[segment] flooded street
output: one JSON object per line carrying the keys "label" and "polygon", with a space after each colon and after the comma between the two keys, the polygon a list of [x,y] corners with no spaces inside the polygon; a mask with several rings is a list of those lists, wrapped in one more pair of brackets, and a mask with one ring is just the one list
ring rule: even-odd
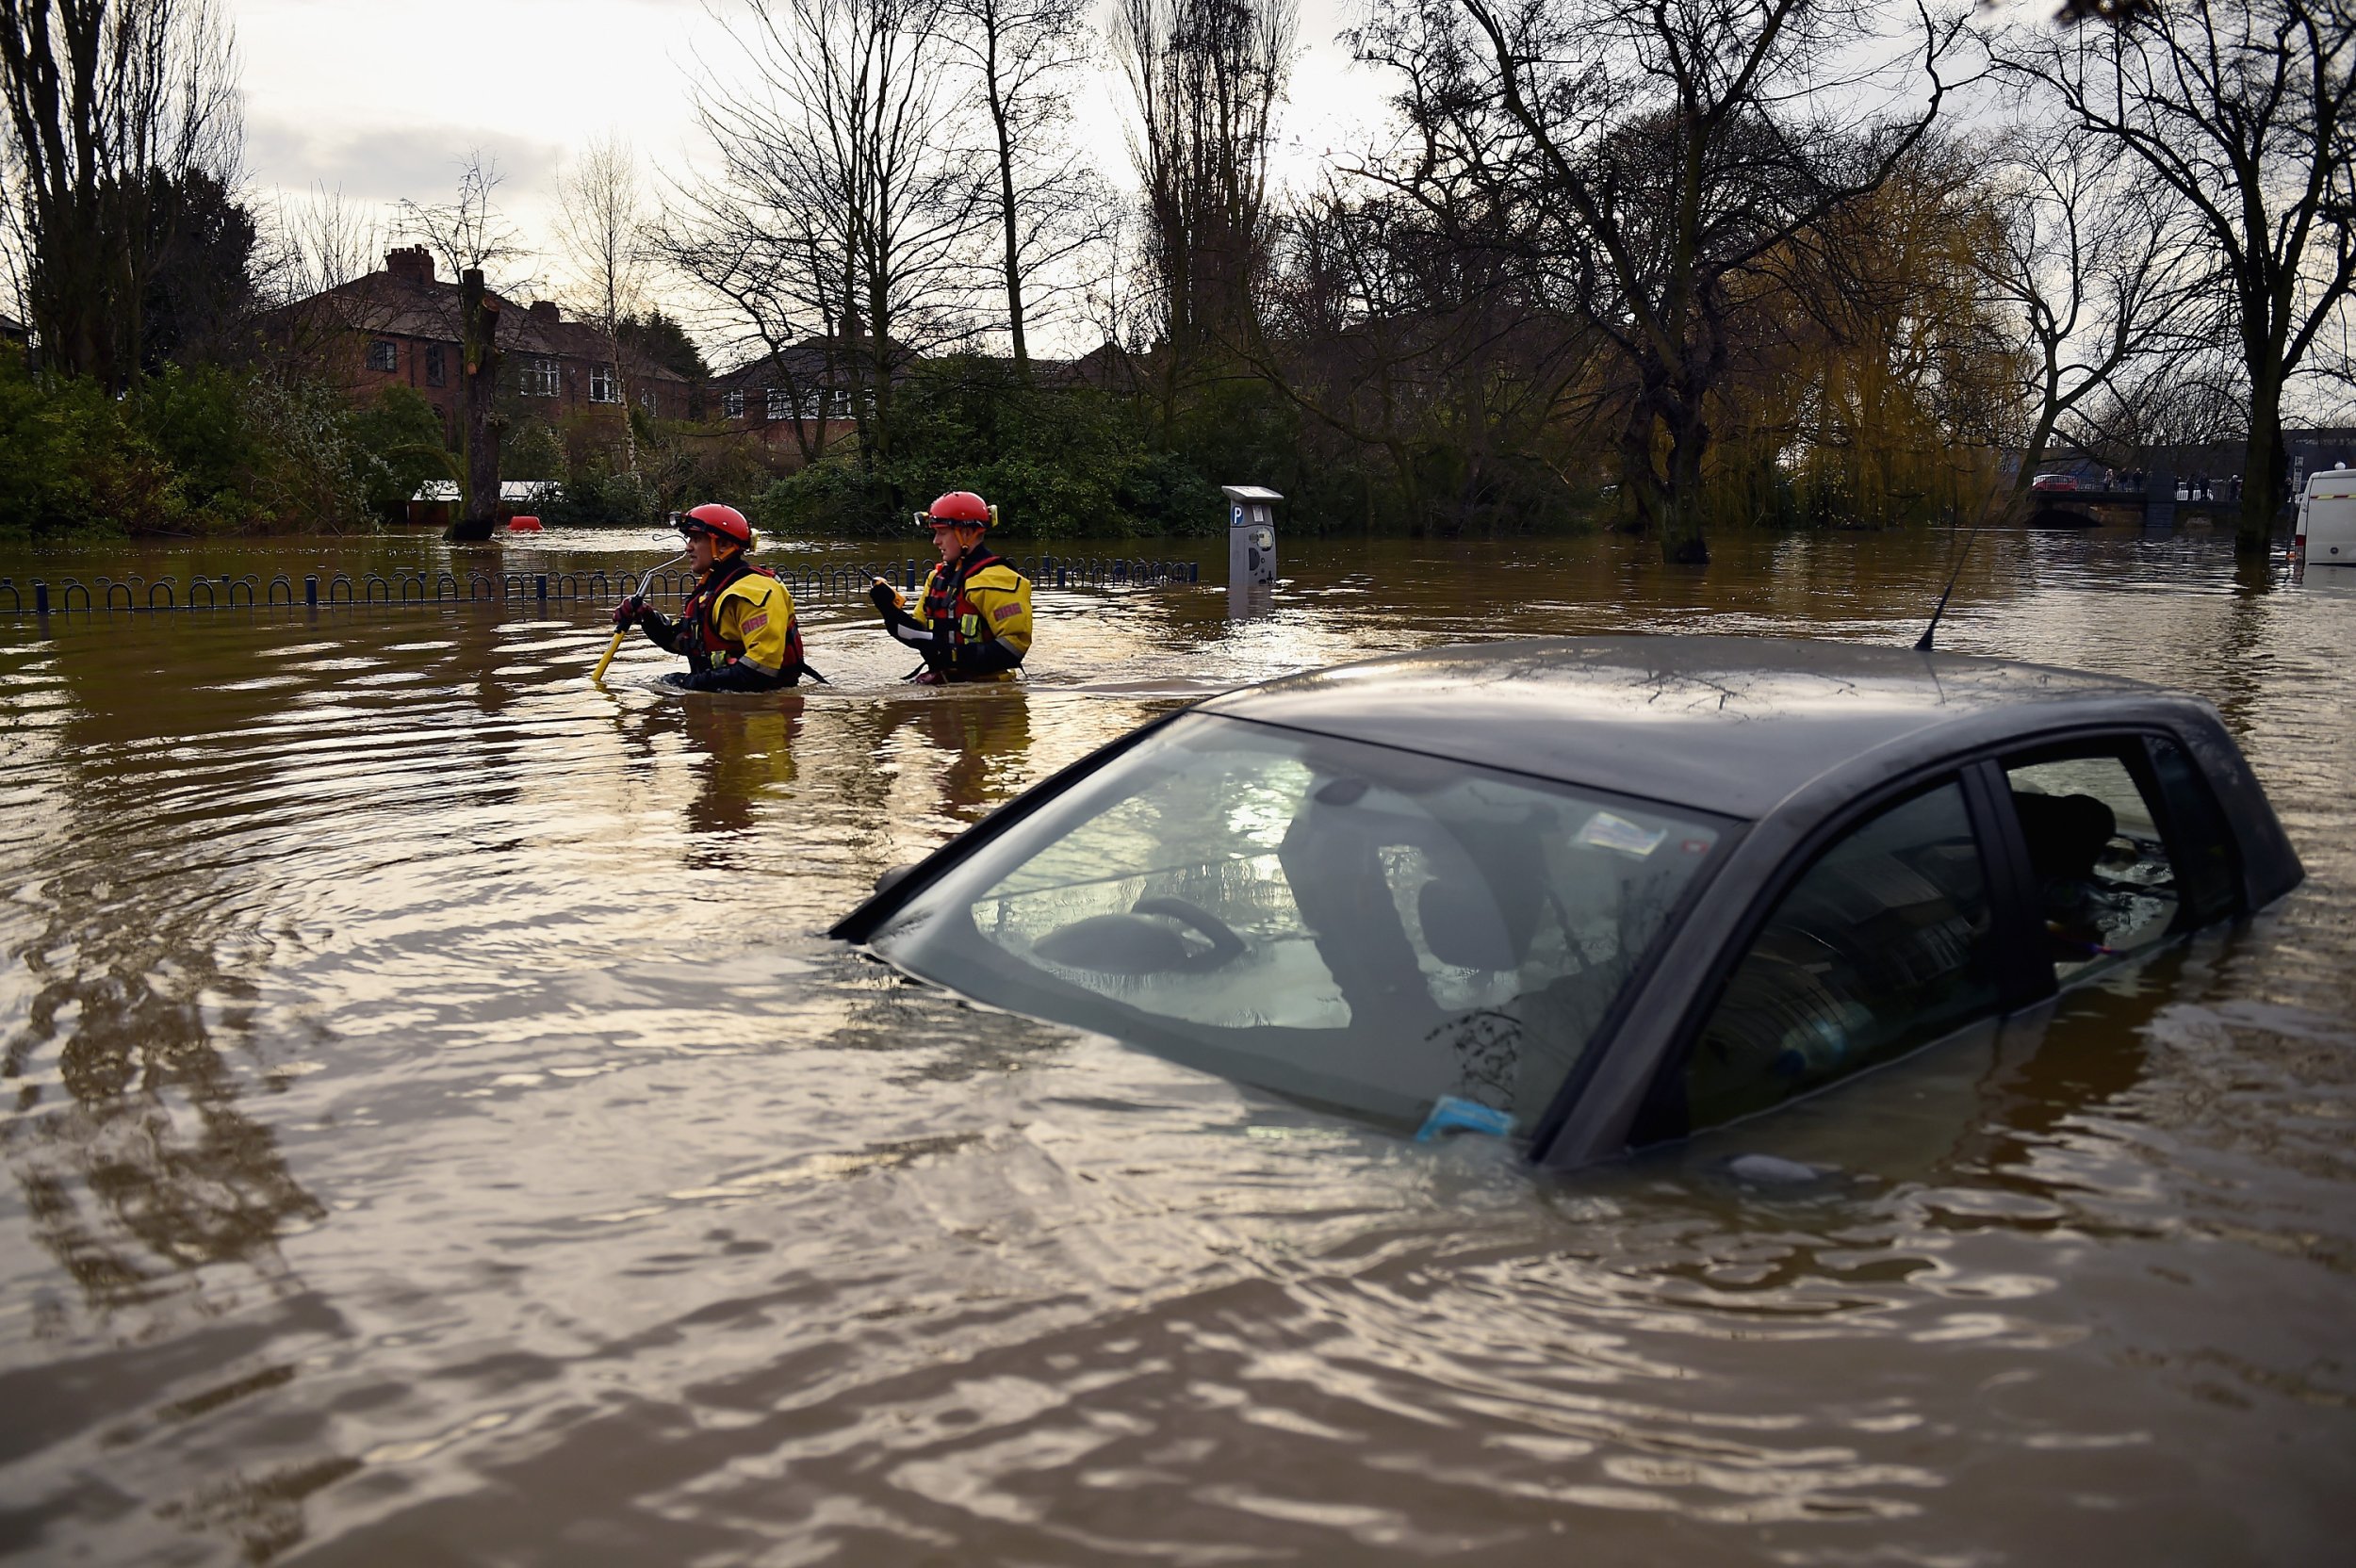
{"label": "flooded street", "polygon": [[[875,880],[1144,718],[1228,686],[1389,649],[1554,632],[1704,631],[1913,642],[1946,575],[1946,535],[1731,539],[1706,574],[1662,568],[1636,543],[1284,542],[1288,583],[1267,616],[1230,620],[1222,557],[1196,541],[1124,551],[1201,561],[1203,587],[1042,594],[1029,678],[1015,689],[918,691],[863,600],[806,603],[810,659],[834,684],[770,697],[682,697],[654,684],[675,663],[635,639],[598,690],[604,606],[428,605],[0,617],[0,1551],[39,1562],[435,1564],[1312,1562],[1783,1562],[2306,1561],[2338,1557],[2356,1512],[2356,748],[2347,713],[2356,590],[2236,569],[2226,536],[1987,534],[1963,572],[1940,646],[2150,678],[2215,701],[2269,791],[2309,877],[2278,909],[2071,994],[1988,1046],[1939,1052],[1666,1155],[1542,1180],[1484,1140],[1410,1145],[1088,1036],[964,1007],[823,937]],[[447,569],[470,558],[421,539],[0,556],[9,577]],[[642,535],[553,535],[504,547],[505,571],[648,565],[672,550]],[[1747,1190],[1724,1167],[1753,1151],[1841,1168],[1796,1195]]]}

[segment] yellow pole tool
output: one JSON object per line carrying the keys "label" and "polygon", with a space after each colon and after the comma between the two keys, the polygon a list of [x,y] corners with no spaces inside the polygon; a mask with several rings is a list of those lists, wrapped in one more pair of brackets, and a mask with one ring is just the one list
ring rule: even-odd
{"label": "yellow pole tool", "polygon": [[[616,629],[607,648],[593,672],[592,679],[594,684],[601,684],[607,670],[626,638],[630,629],[627,624]],[[634,598],[643,597],[646,584],[655,573],[686,558],[682,552],[643,573],[637,587],[629,597]]]}

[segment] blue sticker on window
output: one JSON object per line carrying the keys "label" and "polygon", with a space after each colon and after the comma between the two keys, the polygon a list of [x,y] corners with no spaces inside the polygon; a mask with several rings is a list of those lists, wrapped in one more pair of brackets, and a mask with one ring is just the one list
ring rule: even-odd
{"label": "blue sticker on window", "polygon": [[1509,1135],[1513,1126],[1513,1119],[1510,1113],[1459,1096],[1444,1095],[1436,1100],[1415,1137],[1417,1142],[1432,1141],[1445,1132],[1461,1131],[1497,1136]]}

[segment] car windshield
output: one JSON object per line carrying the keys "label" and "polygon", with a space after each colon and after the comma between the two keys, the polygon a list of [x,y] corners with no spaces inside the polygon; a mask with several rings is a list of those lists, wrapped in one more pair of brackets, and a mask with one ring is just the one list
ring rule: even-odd
{"label": "car windshield", "polygon": [[1412,1129],[1470,1114],[1469,1125],[1526,1133],[1546,1107],[1729,826],[1723,820],[1406,752],[1198,713],[1160,728],[957,863],[889,922],[873,944],[898,965],[988,1003],[1093,1029],[1261,1086]]}

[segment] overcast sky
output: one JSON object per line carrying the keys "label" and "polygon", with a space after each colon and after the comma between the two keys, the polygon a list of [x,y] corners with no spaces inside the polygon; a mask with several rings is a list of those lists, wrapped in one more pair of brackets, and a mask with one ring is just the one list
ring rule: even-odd
{"label": "overcast sky", "polygon": [[[250,180],[258,197],[322,188],[389,210],[403,198],[429,204],[450,199],[462,159],[479,148],[505,176],[498,204],[542,257],[524,270],[553,293],[561,287],[551,223],[559,176],[574,151],[594,136],[618,130],[662,176],[689,173],[703,155],[695,108],[739,74],[726,32],[701,0],[227,0],[241,57]],[[1387,77],[1355,64],[1336,36],[1362,16],[1367,0],[1300,0],[1300,45],[1275,160],[1280,184],[1313,185],[1334,154],[1372,148],[1386,116]],[[1077,95],[1077,140],[1111,181],[1130,187],[1121,87],[1102,42]],[[1913,24],[1911,0],[1888,0],[1898,23]],[[1999,0],[1998,13],[2051,0]],[[717,0],[726,14],[741,0]]]}
{"label": "overcast sky", "polygon": [[[681,172],[701,156],[695,106],[714,89],[700,61],[724,79],[734,73],[726,36],[700,0],[407,0],[397,7],[369,0],[232,0],[246,97],[248,171],[257,192],[329,189],[373,204],[447,201],[463,157],[479,147],[505,175],[499,204],[531,243],[547,244],[558,177],[572,151],[592,136],[618,129],[662,172]],[[1358,0],[1301,0],[1302,46],[1284,126],[1283,175],[1311,180],[1319,156],[1380,113],[1382,88],[1334,42]],[[1112,77],[1099,70],[1080,93],[1080,140],[1111,179],[1130,180]]]}

